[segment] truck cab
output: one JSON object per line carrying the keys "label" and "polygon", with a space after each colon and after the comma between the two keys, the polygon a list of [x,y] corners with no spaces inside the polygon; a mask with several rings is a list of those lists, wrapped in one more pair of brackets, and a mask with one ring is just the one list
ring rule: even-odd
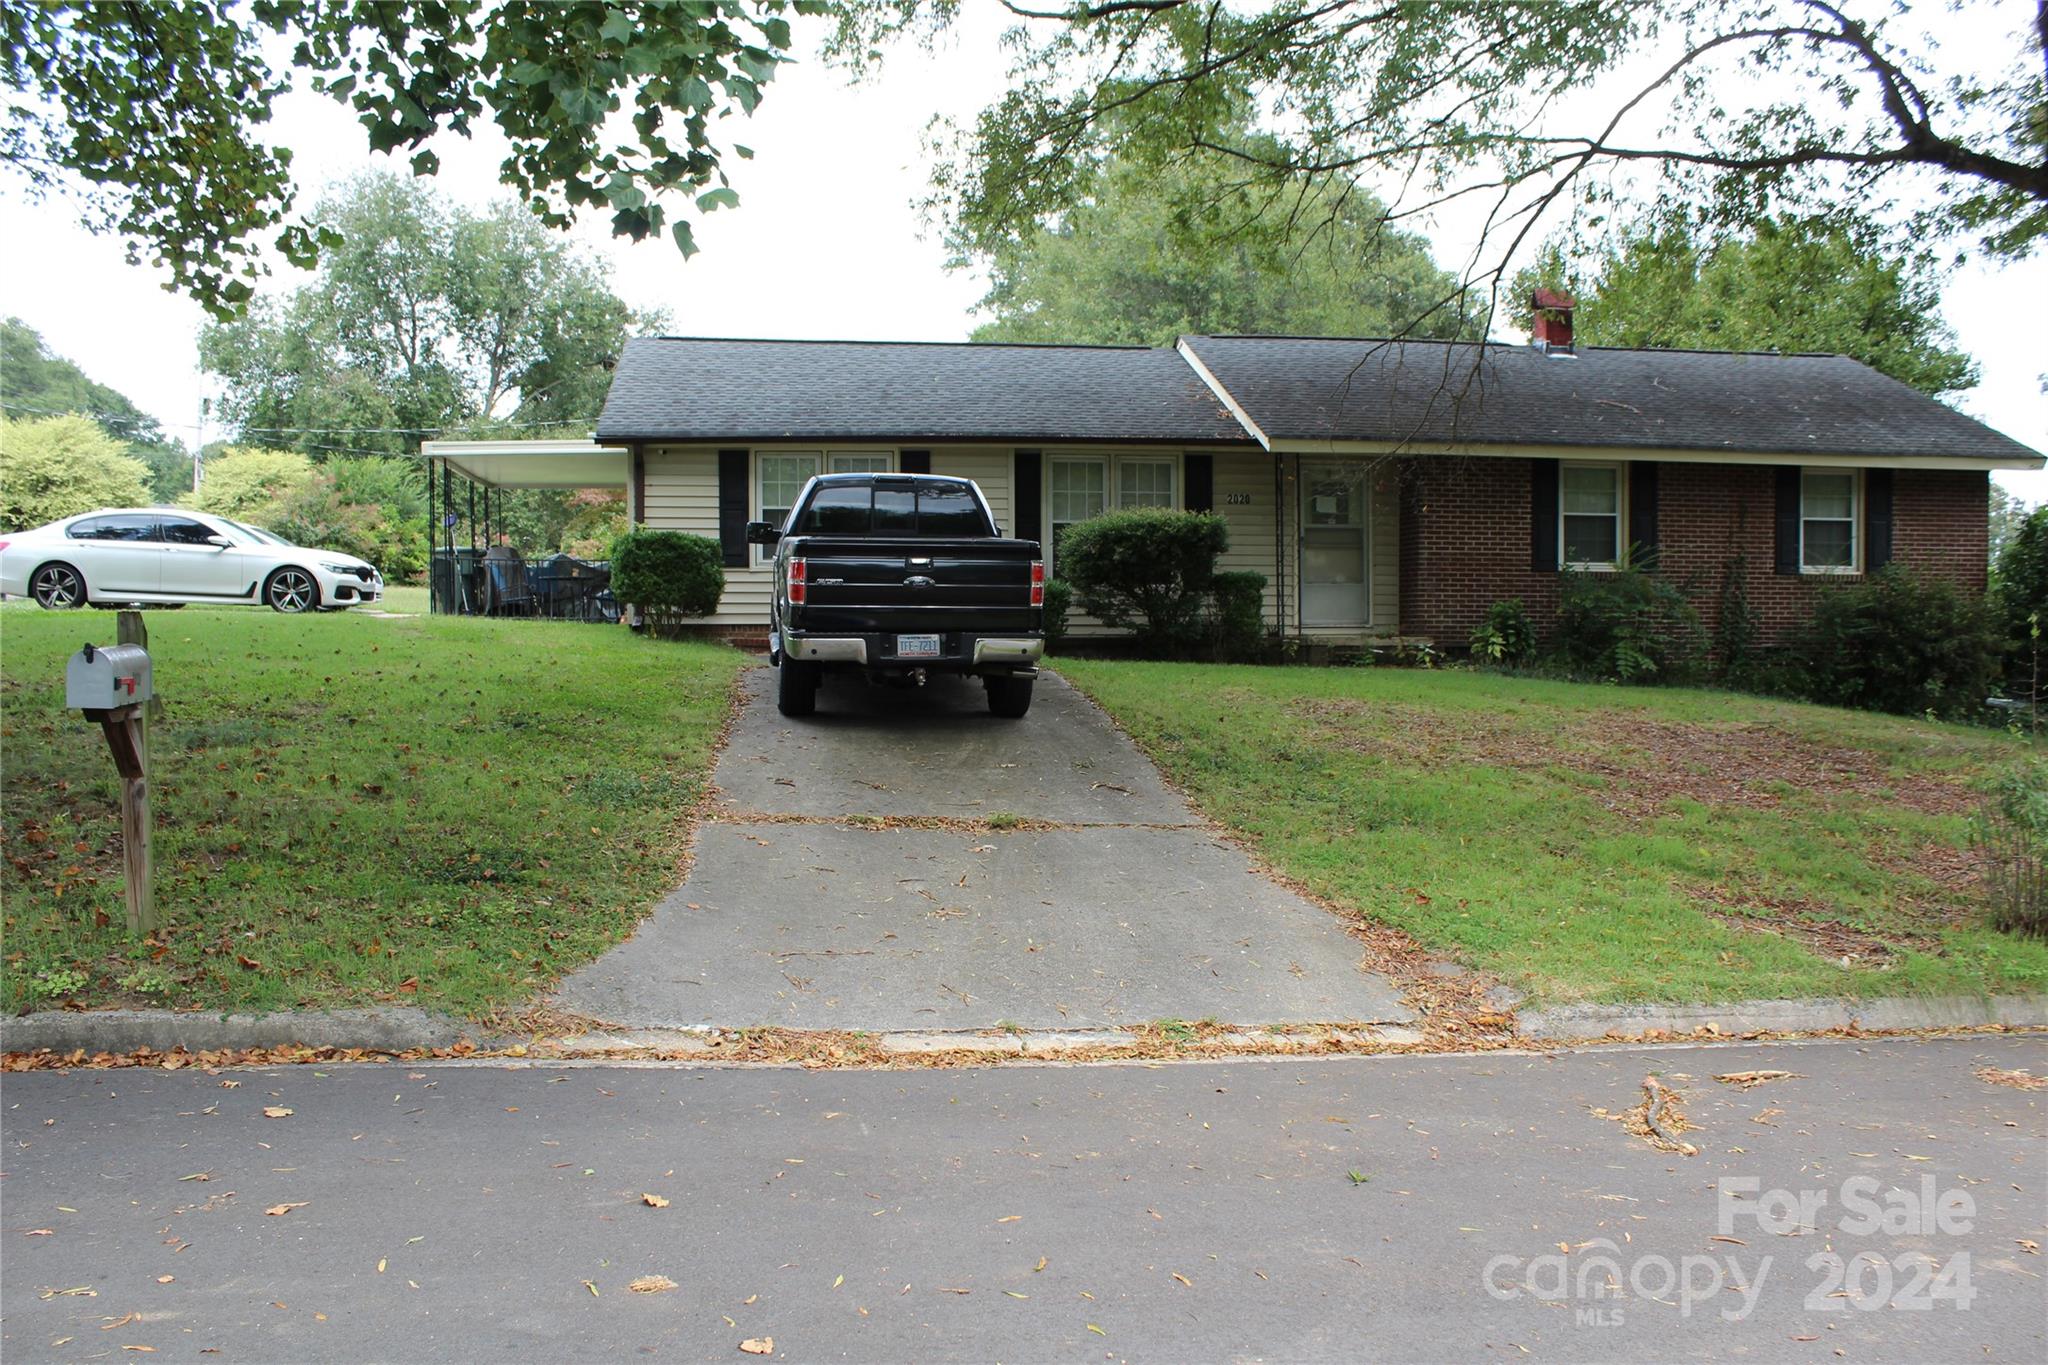
{"label": "truck cab", "polygon": [[981,491],[971,480],[931,475],[856,473],[811,478],[783,524],[750,523],[747,540],[774,547],[769,653],[778,670],[778,707],[785,716],[811,715],[820,679],[826,670],[862,674],[869,682],[918,685],[934,673],[955,673],[982,677],[994,715],[1017,719],[1027,713],[1043,647],[1044,565],[1038,542],[1003,538]]}

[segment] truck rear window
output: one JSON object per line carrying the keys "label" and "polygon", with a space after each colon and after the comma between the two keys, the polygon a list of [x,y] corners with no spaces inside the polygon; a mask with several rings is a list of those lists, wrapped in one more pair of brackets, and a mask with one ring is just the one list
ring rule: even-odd
{"label": "truck rear window", "polygon": [[819,487],[791,530],[796,535],[825,534],[899,536],[927,538],[973,538],[993,536],[995,530],[968,485],[904,479]]}

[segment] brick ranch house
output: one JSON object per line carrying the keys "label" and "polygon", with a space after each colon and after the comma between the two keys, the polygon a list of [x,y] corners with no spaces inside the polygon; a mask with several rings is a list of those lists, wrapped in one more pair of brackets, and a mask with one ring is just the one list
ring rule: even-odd
{"label": "brick ranch house", "polygon": [[1855,361],[1839,356],[1572,348],[1568,312],[1544,314],[1533,345],[1187,335],[1169,348],[639,338],[626,344],[595,437],[623,469],[633,521],[717,538],[723,545],[729,585],[711,628],[740,636],[761,631],[770,594],[765,552],[743,542],[746,521],[779,519],[812,474],[870,469],[966,476],[980,484],[1004,532],[1045,542],[1055,576],[1062,528],[1113,507],[1213,509],[1230,523],[1224,568],[1266,575],[1265,617],[1275,634],[1340,645],[1395,637],[1460,648],[1492,601],[1520,597],[1540,622],[1551,613],[1561,568],[1611,569],[1635,548],[1688,590],[1711,630],[1727,574],[1739,573],[1768,641],[1798,622],[1818,589],[1898,562],[1980,592],[1987,578],[1988,471],[2042,468],[2041,454]]}

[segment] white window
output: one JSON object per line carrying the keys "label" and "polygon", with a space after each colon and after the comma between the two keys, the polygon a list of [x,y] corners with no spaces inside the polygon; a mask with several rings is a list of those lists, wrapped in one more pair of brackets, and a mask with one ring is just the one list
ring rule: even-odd
{"label": "white window", "polygon": [[1803,573],[1855,573],[1858,564],[1858,474],[1852,470],[1804,470],[1801,479],[1801,502],[1800,563]]}
{"label": "white window", "polygon": [[[760,452],[756,458],[756,503],[761,520],[779,527],[785,523],[807,481],[819,473],[821,457],[818,452],[780,452]],[[761,562],[773,557],[772,547],[762,547]]]}
{"label": "white window", "polygon": [[1154,507],[1172,509],[1178,506],[1175,487],[1176,462],[1172,458],[1159,459],[1123,457],[1116,461],[1118,499],[1116,504],[1121,508]]}
{"label": "white window", "polygon": [[1048,561],[1056,559],[1060,542],[1068,526],[1102,515],[1108,508],[1108,483],[1110,463],[1106,458],[1052,458],[1047,465],[1047,501]]}
{"label": "white window", "polygon": [[894,471],[895,457],[892,452],[834,451],[828,456],[828,472],[836,474],[845,473],[889,473]]}
{"label": "white window", "polygon": [[1620,562],[1622,546],[1621,469],[1618,465],[1563,464],[1560,468],[1560,561],[1567,568],[1613,568]]}

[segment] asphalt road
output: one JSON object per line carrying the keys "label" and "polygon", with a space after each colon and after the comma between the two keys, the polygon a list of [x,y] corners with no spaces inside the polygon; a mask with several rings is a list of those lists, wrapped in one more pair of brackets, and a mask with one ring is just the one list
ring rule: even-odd
{"label": "asphalt road", "polygon": [[[10,1075],[1,1080],[0,1353],[8,1360],[742,1360],[741,1341],[772,1336],[776,1359],[894,1361],[1667,1359],[2036,1361],[2048,1357],[2048,1207],[2048,1094],[1980,1079],[1980,1067],[2048,1069],[2042,1039],[1982,1038],[1480,1056],[905,1071],[391,1064],[210,1074],[137,1070]],[[1660,1152],[1590,1110],[1627,1108],[1651,1068],[1682,1094],[1698,1156]],[[1743,1090],[1712,1077],[1757,1068],[1798,1073]],[[675,1289],[635,1294],[630,1281],[666,1275]]]}

